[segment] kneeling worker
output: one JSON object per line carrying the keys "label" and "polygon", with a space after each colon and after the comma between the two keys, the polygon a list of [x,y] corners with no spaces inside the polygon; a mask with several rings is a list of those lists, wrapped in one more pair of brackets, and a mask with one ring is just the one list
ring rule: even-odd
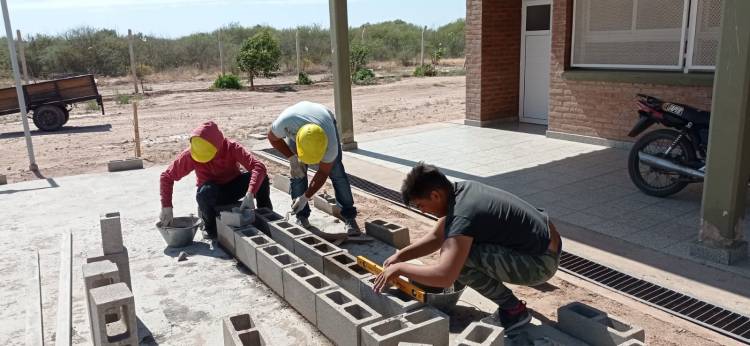
{"label": "kneeling worker", "polygon": [[[549,221],[548,216],[513,194],[478,182],[470,181],[451,183],[435,166],[419,163],[406,177],[401,190],[404,202],[422,211],[439,217],[435,229],[417,241],[398,251],[384,262],[384,272],[376,278],[374,289],[380,293],[389,280],[402,275],[416,282],[435,287],[448,287],[456,282],[459,287],[469,286],[497,304],[500,308],[484,321],[503,326],[507,332],[530,322],[531,317],[526,308],[525,302],[520,301],[504,283],[528,286],[538,285],[550,279],[558,268],[561,249],[561,237]],[[432,265],[415,265],[404,262],[430,254],[440,249],[439,261]]]}
{"label": "kneeling worker", "polygon": [[[160,188],[162,209],[160,219],[162,225],[167,225],[173,220],[172,197],[174,183],[195,170],[198,188],[196,197],[205,232],[204,237],[215,239],[217,235],[215,206],[234,203],[242,197],[241,209],[255,209],[255,197],[258,201],[258,207],[272,208],[270,197],[270,187],[265,165],[237,142],[226,139],[215,123],[210,120],[192,131],[189,147],[182,152],[160,176]],[[242,165],[248,172],[242,173],[237,165]]]}
{"label": "kneeling worker", "polygon": [[[345,232],[350,237],[357,237],[363,235],[356,222],[357,210],[354,206],[354,202],[349,180],[342,162],[342,152],[334,115],[325,105],[304,101],[286,108],[272,124],[268,136],[271,145],[289,159],[291,180],[290,193],[293,200],[292,209],[297,218],[297,223],[306,228],[310,227],[308,219],[311,212],[308,202],[325,183],[326,179],[330,177],[335,193],[335,198],[341,209],[341,214],[345,221]],[[308,188],[307,165],[320,165]]]}

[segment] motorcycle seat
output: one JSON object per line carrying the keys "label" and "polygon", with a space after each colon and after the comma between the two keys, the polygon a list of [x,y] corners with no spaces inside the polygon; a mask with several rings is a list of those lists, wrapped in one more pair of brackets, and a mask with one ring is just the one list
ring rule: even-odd
{"label": "motorcycle seat", "polygon": [[685,109],[682,115],[685,119],[692,122],[696,125],[701,126],[708,126],[710,121],[710,112],[701,110],[693,107],[688,106],[684,106]]}

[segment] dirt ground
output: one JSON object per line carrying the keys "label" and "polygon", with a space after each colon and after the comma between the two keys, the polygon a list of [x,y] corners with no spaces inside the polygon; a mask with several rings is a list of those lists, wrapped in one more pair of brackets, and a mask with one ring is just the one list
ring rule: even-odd
{"label": "dirt ground", "polygon": [[[188,132],[205,120],[215,120],[227,136],[251,146],[256,140],[249,135],[267,133],[269,125],[284,108],[303,100],[318,102],[333,108],[333,90],[330,83],[322,83],[310,86],[293,87],[293,91],[275,91],[272,87],[263,91],[208,91],[209,81],[183,81],[152,85],[154,96],[146,96],[138,102],[138,112],[142,153],[147,165],[167,163],[187,145]],[[85,109],[84,105],[75,108],[67,125],[60,131],[48,133],[36,131],[31,123],[36,158],[42,175],[46,177],[70,175],[106,170],[107,161],[134,156],[132,104],[121,105],[111,99],[105,102],[106,115]],[[410,78],[368,86],[353,86],[354,132],[359,133],[462,118],[465,110],[465,76],[454,77]],[[7,175],[9,183],[37,178],[27,170],[28,161],[22,127],[19,120],[9,116],[2,119],[6,123],[0,123],[0,174]],[[124,88],[128,85],[117,85]]]}

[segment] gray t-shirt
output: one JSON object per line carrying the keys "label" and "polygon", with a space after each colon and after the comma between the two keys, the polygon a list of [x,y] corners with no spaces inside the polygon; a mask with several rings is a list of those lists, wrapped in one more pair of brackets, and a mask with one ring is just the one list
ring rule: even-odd
{"label": "gray t-shirt", "polygon": [[[306,101],[302,101],[285,109],[271,125],[271,131],[276,137],[287,139],[287,143],[294,144],[298,130],[303,126],[311,123],[319,125],[327,135],[328,143],[326,150],[321,162],[326,163],[331,163],[335,160],[339,153],[339,148],[334,114],[328,108],[323,105]],[[296,153],[296,145],[290,145],[290,149]]]}
{"label": "gray t-shirt", "polygon": [[472,237],[475,243],[488,243],[497,244],[525,254],[540,255],[546,252],[550,241],[548,216],[520,198],[506,191],[473,181],[465,181],[454,184],[454,192],[450,201],[448,213],[446,218],[445,233],[446,238],[462,235]]}

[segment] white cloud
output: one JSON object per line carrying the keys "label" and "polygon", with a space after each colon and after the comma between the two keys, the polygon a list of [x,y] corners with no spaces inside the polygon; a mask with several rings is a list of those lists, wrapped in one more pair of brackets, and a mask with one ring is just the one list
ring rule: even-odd
{"label": "white cloud", "polygon": [[10,10],[43,10],[76,9],[95,9],[118,8],[146,8],[173,7],[238,4],[251,5],[297,5],[320,4],[327,4],[329,0],[24,0],[17,3],[11,0],[9,4]]}

